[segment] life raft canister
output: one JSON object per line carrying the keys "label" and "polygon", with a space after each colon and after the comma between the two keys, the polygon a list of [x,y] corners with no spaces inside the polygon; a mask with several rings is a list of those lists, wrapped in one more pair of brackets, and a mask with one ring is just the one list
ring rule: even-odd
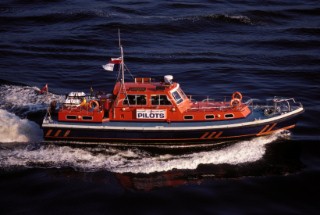
{"label": "life raft canister", "polygon": [[234,92],[232,95],[232,98],[230,102],[230,105],[233,107],[237,107],[241,105],[242,98],[242,94],[241,93],[237,91],[238,92]]}
{"label": "life raft canister", "polygon": [[94,100],[91,100],[89,103],[89,108],[95,110],[95,111],[99,109],[99,105],[98,101]]}

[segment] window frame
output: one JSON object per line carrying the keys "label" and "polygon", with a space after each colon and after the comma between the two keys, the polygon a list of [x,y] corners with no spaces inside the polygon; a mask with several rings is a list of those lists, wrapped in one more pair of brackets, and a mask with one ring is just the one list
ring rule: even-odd
{"label": "window frame", "polygon": [[[150,96],[151,104],[153,106],[172,106],[172,103],[166,94],[154,94]],[[161,96],[165,97],[166,98],[166,102],[169,102],[169,104],[161,104]],[[158,103],[156,104],[152,103],[156,100],[153,100],[153,97],[157,97],[158,101],[157,99]]]}
{"label": "window frame", "polygon": [[[179,104],[183,102],[184,100],[180,94],[179,94],[178,89],[173,91],[172,90],[171,94],[174,99],[177,105],[178,104]],[[176,97],[175,93],[176,95],[177,93],[178,97]]]}
{"label": "window frame", "polygon": [[[145,94],[127,94],[124,100],[123,101],[122,105],[135,106],[146,106],[147,104],[147,95]],[[144,99],[145,102],[143,103],[139,103],[138,104],[139,100],[140,99],[140,101],[143,99]],[[129,101],[135,101],[134,104],[133,104]],[[129,96],[134,96],[134,98],[129,98]],[[140,97],[142,96],[145,98],[139,98]]]}

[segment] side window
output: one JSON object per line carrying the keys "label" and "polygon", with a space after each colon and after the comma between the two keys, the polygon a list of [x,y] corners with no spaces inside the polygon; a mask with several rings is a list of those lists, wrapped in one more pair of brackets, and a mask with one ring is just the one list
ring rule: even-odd
{"label": "side window", "polygon": [[146,105],[146,96],[144,95],[136,95],[136,105]]}
{"label": "side window", "polygon": [[126,99],[123,102],[124,105],[146,105],[146,95],[127,95]]}
{"label": "side window", "polygon": [[154,105],[172,105],[171,103],[168,99],[166,95],[152,95],[151,98],[151,104]]}
{"label": "side window", "polygon": [[153,96],[151,96],[151,104],[154,105],[159,105],[159,96],[157,95]]}
{"label": "side window", "polygon": [[127,96],[123,102],[124,105],[135,105],[135,95],[127,95]]}
{"label": "side window", "polygon": [[170,101],[168,99],[166,95],[160,95],[160,105],[172,105]]}

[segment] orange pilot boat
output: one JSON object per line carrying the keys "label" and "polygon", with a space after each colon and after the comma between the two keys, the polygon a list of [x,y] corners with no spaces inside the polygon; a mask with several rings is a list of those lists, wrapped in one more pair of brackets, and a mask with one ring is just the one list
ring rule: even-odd
{"label": "orange pilot boat", "polygon": [[108,143],[124,143],[128,144],[139,143],[145,145],[154,145],[158,144],[171,145],[194,143],[198,144],[205,143],[215,144],[223,141],[267,135],[280,130],[288,130],[294,128],[298,117],[304,112],[303,106],[293,98],[283,98],[275,97],[264,102],[254,99],[245,99],[240,92],[231,93],[229,98],[220,101],[207,97],[196,99],[185,94],[179,83],[175,82],[172,75],[166,75],[160,79],[149,77],[135,77],[131,82],[125,81],[124,75],[126,68],[124,62],[123,49],[120,44],[121,57],[112,59],[110,63],[102,67],[107,70],[112,70],[118,65],[119,75],[113,90],[108,93],[95,93],[73,92],[69,93],[63,103],[52,101],[47,113],[43,120],[42,126],[45,140],[49,141],[89,143],[95,142]]}

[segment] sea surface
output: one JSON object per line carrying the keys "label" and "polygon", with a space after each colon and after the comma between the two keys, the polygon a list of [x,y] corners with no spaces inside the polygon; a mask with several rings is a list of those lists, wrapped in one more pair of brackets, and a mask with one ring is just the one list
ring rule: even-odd
{"label": "sea surface", "polygon": [[[66,0],[1,0],[0,8],[0,214],[214,214],[224,215],[235,214],[320,214],[320,128],[320,1],[308,1],[285,0],[252,1],[240,0],[225,1],[219,0],[182,1],[146,0],[140,1]],[[203,95],[217,97],[229,96],[235,91],[240,91],[245,96],[262,99],[276,96],[293,97],[304,105],[305,111],[294,130],[275,134],[271,136],[238,141],[225,147],[177,150],[98,146],[94,147],[44,144],[42,134],[41,121],[51,100],[64,100],[64,95],[70,91],[89,91],[90,87],[97,91],[112,91],[117,73],[104,71],[100,65],[106,64],[111,57],[119,57],[118,30],[120,30],[126,65],[134,76],[144,75],[157,76],[172,75],[188,95]],[[50,87],[47,95],[37,95],[36,90],[42,88],[46,83]]]}

